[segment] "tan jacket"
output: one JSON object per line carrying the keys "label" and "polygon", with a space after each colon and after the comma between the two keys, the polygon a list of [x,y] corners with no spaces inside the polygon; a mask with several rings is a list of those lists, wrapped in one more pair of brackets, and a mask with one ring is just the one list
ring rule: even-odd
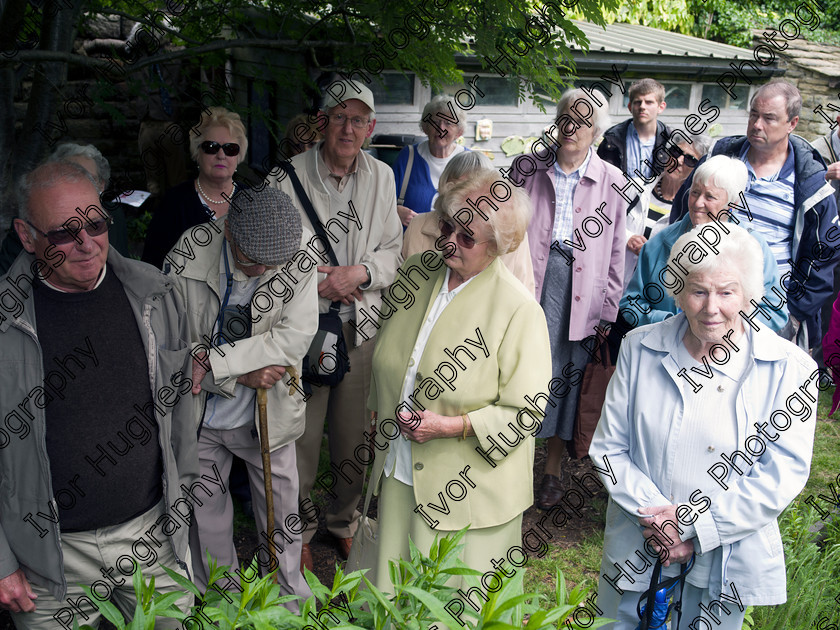
{"label": "tan jacket", "polygon": [[[547,326],[542,308],[497,258],[456,296],[437,320],[418,366],[414,398],[425,408],[448,417],[468,413],[476,436],[464,439],[439,437],[422,444],[411,442],[414,498],[440,530],[457,530],[469,524],[474,528],[490,527],[508,522],[533,504],[534,432],[538,429],[543,414],[527,401],[546,391],[551,377],[551,361]],[[400,307],[383,323],[374,352],[369,408],[378,412],[376,457],[370,483],[379,484],[391,439],[398,439],[393,422],[413,346],[444,279],[446,269],[440,254],[413,255],[401,268],[417,285],[414,303]],[[464,340],[476,341],[481,339],[480,348]],[[538,409],[544,408],[544,401],[537,401]],[[451,389],[443,380],[451,380]]]}
{"label": "tan jacket", "polygon": [[[283,296],[285,284],[278,282],[282,267],[265,273],[252,299],[252,337],[209,349],[209,358],[212,370],[204,377],[195,415],[195,427],[202,422],[207,392],[232,397],[238,376],[270,365],[295,366],[300,375],[302,368],[302,361],[317,330],[318,318],[316,274],[313,269],[306,273],[293,273],[297,281],[292,294]],[[202,224],[185,233],[167,257],[173,264],[168,276],[175,281],[176,290],[185,303],[190,326],[193,351],[208,348],[222,300],[219,284],[219,266],[224,244],[224,224],[207,244],[206,235],[210,231]],[[274,450],[297,439],[304,431],[305,405],[302,391],[294,391],[290,396],[289,375],[268,391],[267,404],[270,449]],[[312,235],[304,229],[301,250]],[[175,251],[192,251],[195,258],[189,259]],[[254,417],[255,427],[259,430],[258,412],[255,404]]]}
{"label": "tan jacket", "polygon": [[[437,221],[437,215],[433,212],[420,214],[412,219],[403,236],[402,257],[407,260],[412,255],[428,251],[439,251],[435,246],[435,242],[440,236]],[[501,260],[518,280],[522,283],[531,294],[535,295],[535,283],[527,233],[516,250],[500,256]],[[539,296],[534,296],[539,301]]]}
{"label": "tan jacket", "polygon": [[[290,161],[322,224],[329,233],[348,239],[348,265],[364,264],[370,270],[371,282],[362,292],[363,298],[355,303],[357,332],[354,346],[374,336],[378,333],[377,316],[370,307],[381,307],[381,291],[389,286],[394,280],[401,261],[402,231],[396,208],[396,193],[393,173],[389,167],[362,151],[358,155],[356,179],[352,201],[362,227],[349,220],[349,230],[346,235],[337,227],[328,229],[330,201],[329,195],[316,169],[319,147],[293,157]],[[271,173],[267,179],[269,185],[283,191],[293,199],[300,212],[304,227],[315,233],[289,178],[282,170],[279,175]],[[318,265],[329,265],[329,259],[325,256],[317,261]],[[321,304],[321,312],[326,312],[330,306]],[[346,340],[349,345],[354,340]]]}

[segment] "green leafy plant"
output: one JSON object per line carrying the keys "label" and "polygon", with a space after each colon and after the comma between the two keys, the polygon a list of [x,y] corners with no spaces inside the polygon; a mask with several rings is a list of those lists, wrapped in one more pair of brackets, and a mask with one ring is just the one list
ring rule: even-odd
{"label": "green leafy plant", "polygon": [[836,598],[840,592],[837,577],[840,573],[840,524],[836,517],[826,524],[819,545],[813,532],[820,516],[813,507],[797,500],[780,517],[780,528],[785,551],[788,601],[782,605],[756,607],[753,611],[753,627],[765,630],[777,630],[816,627],[821,620],[836,624],[840,619]]}
{"label": "green leafy plant", "polygon": [[[579,586],[568,592],[561,569],[557,569],[554,597],[522,592],[525,570],[520,568],[508,577],[499,577],[503,585],[494,592],[487,592],[487,600],[478,612],[466,605],[461,626],[447,609],[447,604],[457,597],[458,586],[480,588],[480,572],[469,568],[459,559],[465,529],[434,541],[427,557],[410,541],[410,559],[390,561],[389,572],[393,593],[384,593],[375,587],[361,570],[347,574],[338,566],[331,587],[323,585],[313,573],[306,571],[304,576],[314,595],[301,603],[298,614],[282,605],[300,599],[295,596],[280,596],[280,587],[273,582],[273,573],[259,579],[256,559],[241,573],[240,590],[222,588],[230,584],[229,567],[219,567],[211,559],[208,589],[203,593],[190,580],[167,568],[166,572],[183,588],[183,592],[163,594],[156,591],[153,576],[147,584],[138,568],[133,577],[133,586],[137,599],[133,619],[127,624],[114,604],[95,598],[89,588],[85,589],[105,617],[120,630],[143,630],[155,628],[155,617],[174,618],[191,627],[266,630],[275,628],[302,629],[318,621],[318,626],[343,630],[434,630],[442,626],[474,630],[547,630],[561,625],[569,629],[597,628],[611,621],[589,615],[580,623],[573,617],[583,604],[589,589]],[[185,592],[194,595],[197,603],[186,611],[180,608],[177,601]]]}

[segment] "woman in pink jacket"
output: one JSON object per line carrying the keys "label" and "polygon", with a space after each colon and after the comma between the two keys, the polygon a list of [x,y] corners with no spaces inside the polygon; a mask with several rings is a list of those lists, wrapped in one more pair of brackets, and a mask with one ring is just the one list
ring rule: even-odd
{"label": "woman in pink jacket", "polygon": [[552,357],[552,380],[547,392],[550,396],[544,420],[536,437],[548,438],[545,471],[537,497],[537,506],[546,510],[557,504],[562,496],[560,477],[564,442],[571,439],[583,370],[590,357],[605,336],[597,327],[615,321],[622,292],[624,266],[626,202],[619,193],[627,181],[619,169],[601,160],[592,145],[610,125],[608,99],[598,92],[574,89],[565,92],[558,103],[557,118],[545,138],[534,143],[532,153],[520,156],[506,175],[512,183],[524,187],[531,197],[534,211],[528,231],[536,290],[548,322]]}

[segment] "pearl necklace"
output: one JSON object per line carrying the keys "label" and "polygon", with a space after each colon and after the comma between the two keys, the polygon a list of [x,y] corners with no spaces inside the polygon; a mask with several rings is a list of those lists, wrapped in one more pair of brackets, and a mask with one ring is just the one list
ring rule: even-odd
{"label": "pearl necklace", "polygon": [[229,202],[225,198],[221,201],[216,201],[210,198],[204,191],[200,183],[200,178],[196,178],[196,183],[198,190],[201,196],[209,203],[219,205],[224,204]]}

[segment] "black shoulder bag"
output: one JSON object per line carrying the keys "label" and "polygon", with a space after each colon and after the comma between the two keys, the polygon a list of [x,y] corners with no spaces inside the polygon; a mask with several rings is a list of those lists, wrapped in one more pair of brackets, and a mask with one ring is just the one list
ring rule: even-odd
{"label": "black shoulder bag", "polygon": [[[304,388],[309,394],[312,385],[333,387],[339,383],[350,369],[350,363],[339,313],[341,302],[333,300],[328,311],[319,315],[318,329],[303,360],[303,373],[301,377],[304,383]],[[289,176],[298,197],[315,231],[327,249],[327,253],[333,266],[339,266],[338,262],[327,235],[292,165],[286,161],[282,161],[277,164]]]}

